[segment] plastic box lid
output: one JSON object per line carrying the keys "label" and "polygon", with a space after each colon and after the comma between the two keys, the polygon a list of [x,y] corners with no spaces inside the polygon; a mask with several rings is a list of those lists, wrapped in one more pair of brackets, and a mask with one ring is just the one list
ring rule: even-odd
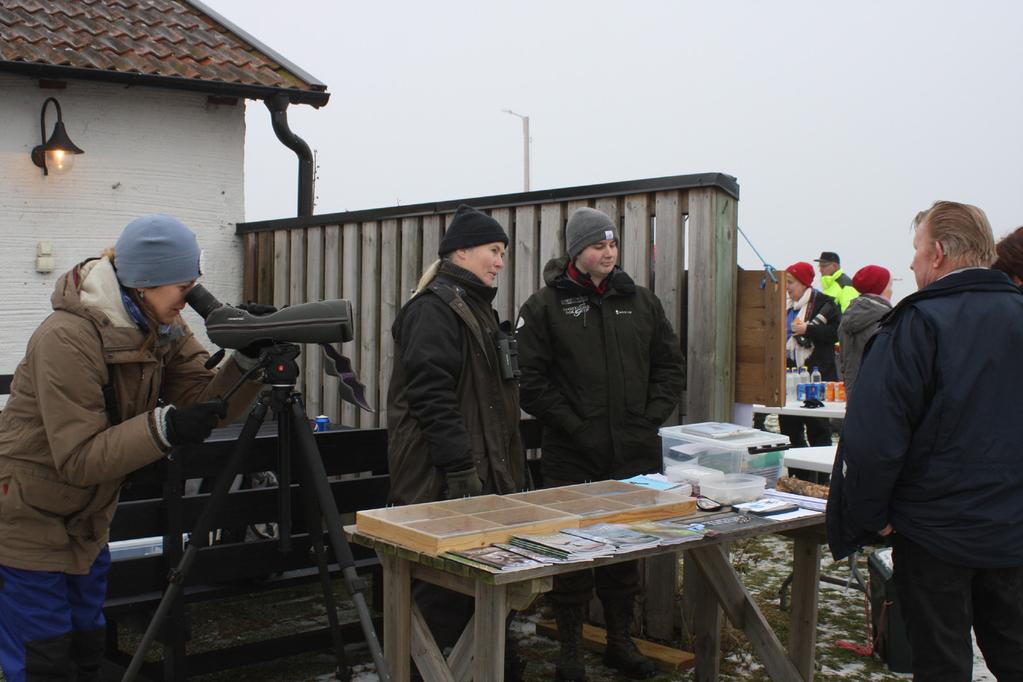
{"label": "plastic box lid", "polygon": [[666,466],[665,471],[665,475],[669,480],[676,481],[694,481],[701,484],[705,481],[722,479],[725,474],[721,470],[701,466],[694,464],[675,464]]}
{"label": "plastic box lid", "polygon": [[789,437],[781,434],[767,432],[734,425],[724,424],[721,431],[727,431],[729,426],[738,431],[734,435],[723,437],[709,437],[697,435],[686,429],[695,425],[666,426],[659,429],[659,435],[663,438],[683,441],[703,443],[721,448],[744,450],[748,451],[753,450],[760,451],[771,448],[782,449],[789,447],[790,443]]}

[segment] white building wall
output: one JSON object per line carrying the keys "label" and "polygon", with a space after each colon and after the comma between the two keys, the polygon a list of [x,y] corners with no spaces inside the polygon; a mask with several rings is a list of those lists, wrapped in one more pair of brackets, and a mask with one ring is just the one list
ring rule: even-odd
{"label": "white building wall", "polygon": [[[208,105],[206,94],[70,80],[66,90],[40,89],[33,78],[0,73],[0,259],[0,374],[12,374],[23,354],[30,334],[51,310],[49,301],[56,279],[77,263],[113,245],[123,226],[141,214],[159,212],[175,215],[196,232],[204,254],[206,287],[225,302],[238,302],[241,294],[243,258],[240,238],[235,236],[235,224],[244,220],[243,170],[245,126],[243,105]],[[44,175],[31,161],[30,150],[40,143],[39,116],[43,101],[51,95],[59,99],[68,136],[85,152],[66,175]],[[36,245],[43,239],[53,244],[54,268],[52,273],[36,273]],[[56,119],[52,104],[47,111],[47,137]],[[188,319],[198,333],[203,327],[194,316]]]}

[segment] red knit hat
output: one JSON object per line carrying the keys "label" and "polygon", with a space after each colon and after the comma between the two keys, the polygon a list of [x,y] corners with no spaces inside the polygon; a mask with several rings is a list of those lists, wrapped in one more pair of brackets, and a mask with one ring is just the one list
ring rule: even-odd
{"label": "red knit hat", "polygon": [[888,285],[891,279],[891,275],[889,270],[881,266],[875,265],[867,265],[857,271],[852,280],[853,287],[860,293],[865,294],[881,295]]}
{"label": "red knit hat", "polygon": [[811,287],[814,277],[814,270],[812,265],[807,262],[797,262],[787,267],[786,271],[794,277],[798,281],[805,286]]}

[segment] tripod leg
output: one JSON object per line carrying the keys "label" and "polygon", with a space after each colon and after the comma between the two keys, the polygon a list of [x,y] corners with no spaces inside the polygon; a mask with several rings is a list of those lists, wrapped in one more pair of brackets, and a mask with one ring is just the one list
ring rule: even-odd
{"label": "tripod leg", "polygon": [[356,572],[351,550],[342,532],[341,521],[318,449],[304,413],[300,397],[291,402],[293,433],[296,439],[297,449],[306,470],[321,511],[326,521],[327,529],[337,562],[345,578],[347,587],[357,611],[366,641],[376,666],[379,679],[383,682],[390,682],[390,677],[365,599],[366,583]]}
{"label": "tripod leg", "polygon": [[351,671],[344,650],[344,642],[340,628],[336,605],[331,584],[327,558],[322,535],[322,513],[316,500],[310,481],[311,475],[300,461],[299,472],[306,514],[307,529],[317,561],[319,575],[324,597],[324,604],[326,611],[337,663],[336,677],[344,682],[351,680]]}
{"label": "tripod leg", "polygon": [[218,476],[214,489],[191,533],[186,550],[177,566],[170,571],[168,586],[131,661],[122,678],[122,682],[132,682],[136,677],[143,663],[144,656],[155,639],[166,617],[183,589],[184,582],[200,548],[208,545],[210,531],[218,508],[227,497],[237,472],[241,470],[244,457],[251,447],[267,412],[267,397],[261,396],[249,415],[227,463]]}

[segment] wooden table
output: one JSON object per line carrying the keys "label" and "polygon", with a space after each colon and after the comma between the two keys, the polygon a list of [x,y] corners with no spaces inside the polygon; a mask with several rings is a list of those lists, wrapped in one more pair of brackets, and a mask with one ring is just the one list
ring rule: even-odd
{"label": "wooden table", "polygon": [[[720,535],[674,546],[652,548],[578,564],[557,565],[506,573],[491,573],[432,555],[427,555],[357,531],[353,525],[344,529],[351,541],[377,550],[383,566],[384,620],[384,652],[393,681],[404,682],[410,679],[410,658],[414,658],[425,681],[503,681],[506,619],[509,611],[525,609],[537,595],[551,589],[553,575],[639,558],[684,551],[697,568],[687,588],[695,597],[697,618],[695,624],[695,679],[701,682],[718,679],[722,612],[738,628],[744,631],[772,681],[809,681],[813,678],[821,546],[825,516],[818,515],[731,530]],[[729,541],[780,532],[794,538],[792,600],[788,648],[779,640],[728,559]],[[448,658],[444,659],[411,596],[412,579],[423,580],[475,598],[475,613]],[[694,523],[709,515],[697,513],[692,516]]]}
{"label": "wooden table", "polygon": [[808,417],[814,417],[838,419],[844,419],[846,414],[846,402],[824,402],[824,408],[809,408],[803,407],[803,402],[793,401],[782,407],[772,407],[754,404],[751,410],[755,413]]}

